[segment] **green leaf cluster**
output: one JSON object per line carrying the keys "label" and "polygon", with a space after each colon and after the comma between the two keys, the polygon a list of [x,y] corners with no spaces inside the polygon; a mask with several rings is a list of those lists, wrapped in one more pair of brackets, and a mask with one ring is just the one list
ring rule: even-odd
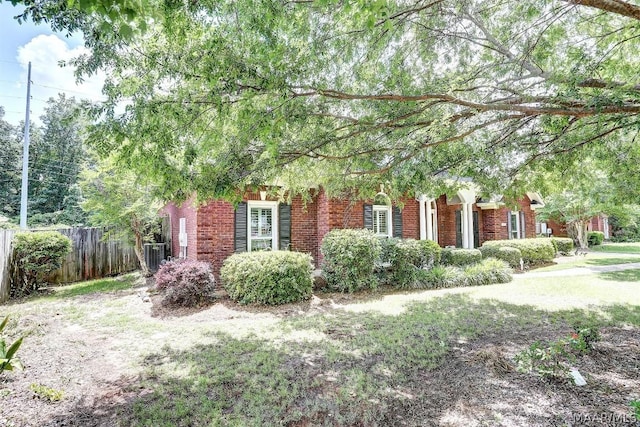
{"label": "green leaf cluster", "polygon": [[9,317],[7,316],[0,324],[0,374],[4,371],[11,371],[15,369],[23,369],[21,362],[15,357],[15,355],[22,343],[23,337],[21,337],[8,346],[2,334],[8,323]]}

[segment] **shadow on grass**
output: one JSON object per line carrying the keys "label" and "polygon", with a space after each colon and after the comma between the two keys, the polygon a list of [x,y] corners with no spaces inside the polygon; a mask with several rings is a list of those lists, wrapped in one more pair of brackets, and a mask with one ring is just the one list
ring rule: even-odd
{"label": "shadow on grass", "polygon": [[[102,425],[169,426],[181,425],[294,426],[336,425],[340,426],[435,425],[560,425],[574,422],[572,416],[603,408],[626,407],[637,380],[637,354],[624,343],[640,343],[640,307],[621,306],[603,307],[604,313],[576,310],[550,313],[545,311],[486,300],[476,301],[461,295],[449,295],[431,301],[412,304],[405,313],[395,316],[337,311],[327,314],[284,319],[277,339],[252,336],[240,340],[222,332],[206,338],[214,342],[182,351],[166,348],[144,358],[146,370],[138,382],[121,384],[118,402],[103,401],[103,406],[79,405],[75,413],[52,420],[51,425]],[[548,382],[531,374],[518,373],[513,368],[513,356],[536,341],[556,340],[567,336],[575,323],[597,325],[603,332],[603,341],[592,354],[580,357],[575,363],[591,385],[579,389],[567,382]],[[621,323],[632,324],[633,328],[617,328]]]}
{"label": "shadow on grass", "polygon": [[47,296],[48,298],[59,299],[67,298],[95,293],[102,293],[130,289],[134,286],[138,276],[131,274],[121,276],[82,282],[53,288],[53,292]]}
{"label": "shadow on grass", "polygon": [[590,250],[594,252],[615,253],[629,253],[640,254],[640,243],[607,243],[609,244],[600,245],[591,247]]}
{"label": "shadow on grass", "polygon": [[640,283],[640,269],[630,269],[628,270],[619,271],[611,272],[604,272],[597,274],[601,279],[614,281],[627,282],[635,282]]}
{"label": "shadow on grass", "polygon": [[633,263],[640,262],[640,258],[636,257],[618,257],[614,258],[605,258],[589,259],[585,261],[585,264],[589,266],[607,266],[612,265]]}

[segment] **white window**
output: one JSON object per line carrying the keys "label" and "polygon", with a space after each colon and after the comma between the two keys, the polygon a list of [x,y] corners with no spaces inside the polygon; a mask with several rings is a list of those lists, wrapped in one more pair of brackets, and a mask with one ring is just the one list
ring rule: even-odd
{"label": "white window", "polygon": [[510,233],[511,233],[509,237],[511,239],[519,239],[521,235],[520,232],[521,227],[520,220],[520,212],[516,211],[512,211],[510,217]]}
{"label": "white window", "polygon": [[277,250],[277,226],[278,222],[277,213],[277,202],[263,202],[265,201],[256,202],[248,201],[248,237],[247,241],[248,247],[248,251],[269,250]]}
{"label": "white window", "polygon": [[391,220],[392,212],[390,206],[380,205],[374,205],[372,211],[373,209],[373,230],[375,234],[381,237],[392,237],[392,224]]}

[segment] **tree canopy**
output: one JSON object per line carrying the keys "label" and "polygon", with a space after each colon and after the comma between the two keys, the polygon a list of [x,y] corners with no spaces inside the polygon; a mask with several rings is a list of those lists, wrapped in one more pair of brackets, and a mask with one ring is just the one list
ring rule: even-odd
{"label": "tree canopy", "polygon": [[95,110],[102,123],[93,129],[91,142],[103,154],[117,153],[120,164],[147,174],[158,183],[158,191],[164,198],[181,199],[196,191],[201,199],[216,196],[234,197],[242,186],[278,182],[296,193],[318,183],[333,191],[354,187],[375,193],[382,182],[395,191],[427,191],[457,176],[471,177],[489,192],[522,191],[542,169],[563,170],[588,155],[610,166],[613,153],[621,169],[632,170],[639,153],[634,138],[638,131],[640,107],[640,82],[637,75],[640,28],[640,7],[636,2],[616,0],[533,1],[497,0],[378,0],[374,1],[302,0],[298,1],[206,0],[195,2],[165,2],[155,8],[164,17],[150,23],[145,32],[123,38],[119,33],[85,32],[91,54],[76,61],[82,73],[108,70],[105,92],[110,99]]}

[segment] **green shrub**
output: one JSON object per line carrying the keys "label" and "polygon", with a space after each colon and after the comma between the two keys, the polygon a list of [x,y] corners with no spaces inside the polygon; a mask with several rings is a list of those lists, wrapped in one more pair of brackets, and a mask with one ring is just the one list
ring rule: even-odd
{"label": "green shrub", "polygon": [[565,256],[570,255],[574,248],[574,244],[572,238],[551,237],[551,241],[555,248],[557,253]]}
{"label": "green shrub", "polygon": [[261,251],[235,254],[225,260],[220,272],[221,280],[231,299],[242,304],[256,303],[274,305],[300,301],[311,297],[313,286],[312,274],[313,268],[311,255],[289,251]]}
{"label": "green shrub", "polygon": [[516,248],[510,247],[487,246],[483,246],[478,249],[482,252],[483,259],[493,258],[501,260],[507,262],[508,265],[513,268],[520,268],[520,262],[522,258],[522,254],[520,250]]}
{"label": "green shrub", "polygon": [[420,240],[419,243],[421,246],[422,257],[423,263],[423,267],[426,267],[439,264],[441,261],[442,249],[437,242],[428,240]]}
{"label": "green shrub", "polygon": [[72,245],[69,238],[55,231],[40,231],[42,232],[20,233],[16,234],[13,241],[13,256],[18,270],[17,274],[18,280],[13,282],[11,288],[11,297],[19,297],[28,295],[37,290],[50,274],[61,266],[64,259],[71,251]]}
{"label": "green shrub", "polygon": [[322,242],[321,249],[324,259],[322,266],[324,277],[327,283],[327,287],[332,290],[353,292],[362,289],[377,287],[378,280],[374,273],[376,261],[380,260],[381,250],[380,240],[371,230],[335,229],[326,234]]}
{"label": "green shrub", "polygon": [[589,247],[594,246],[600,245],[603,243],[604,239],[604,233],[599,231],[588,232],[587,237]]}
{"label": "green shrub", "polygon": [[194,307],[213,300],[215,289],[215,281],[210,264],[205,262],[185,259],[164,263],[158,270],[155,275],[156,289],[163,294],[162,305],[171,306],[177,306]]}
{"label": "green shrub", "polygon": [[7,315],[0,324],[0,374],[4,371],[11,371],[15,369],[22,369],[22,365],[19,360],[14,356],[22,343],[23,337],[21,337],[8,346],[4,338],[1,334],[7,325],[9,319]]}
{"label": "green shrub", "polygon": [[422,287],[427,289],[446,288],[460,286],[463,282],[463,272],[458,268],[453,266],[437,265],[420,274]]}
{"label": "green shrub", "polygon": [[394,255],[395,250],[395,246],[402,240],[398,238],[384,238],[379,240],[381,246],[381,250],[380,255],[378,262],[381,265],[389,263],[392,263],[392,259]]}
{"label": "green shrub", "polygon": [[476,263],[482,261],[482,253],[477,249],[460,249],[446,248],[442,250],[441,257],[441,263],[445,265],[459,266],[463,266]]}
{"label": "green shrub", "polygon": [[519,249],[521,251],[523,262],[527,265],[534,265],[552,262],[555,256],[555,249],[551,239],[543,238],[531,238],[527,239],[499,240],[485,242],[482,246],[505,247],[511,247]]}
{"label": "green shrub", "polygon": [[494,258],[488,258],[478,263],[466,266],[463,271],[463,275],[465,280],[464,286],[478,286],[501,283],[507,283],[512,280],[511,271],[508,264],[505,261]]}

